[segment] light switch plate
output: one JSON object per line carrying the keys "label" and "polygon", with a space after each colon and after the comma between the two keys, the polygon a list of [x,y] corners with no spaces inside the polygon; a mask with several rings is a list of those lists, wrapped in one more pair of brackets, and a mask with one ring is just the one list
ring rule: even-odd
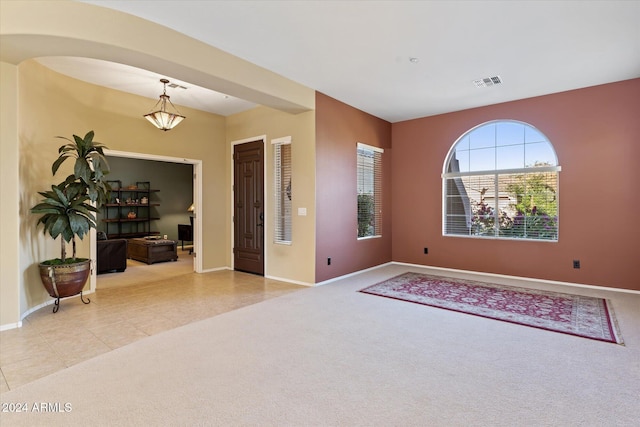
{"label": "light switch plate", "polygon": [[299,207],[298,210],[298,216],[306,216],[307,214],[307,209],[302,207]]}

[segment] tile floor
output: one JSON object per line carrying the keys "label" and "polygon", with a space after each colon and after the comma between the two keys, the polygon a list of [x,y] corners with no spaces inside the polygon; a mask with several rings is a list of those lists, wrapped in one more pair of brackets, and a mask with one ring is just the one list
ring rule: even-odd
{"label": "tile floor", "polygon": [[306,287],[263,278],[259,276],[226,270],[201,274],[193,274],[193,262],[187,251],[179,251],[179,261],[147,265],[130,259],[125,273],[99,274],[95,293],[87,295],[91,301],[89,305],[82,304],[78,298],[71,298],[61,301],[59,313],[52,314],[52,306],[44,307],[25,318],[21,328],[0,332],[0,393],[4,392],[91,358],[151,335],[301,289]]}

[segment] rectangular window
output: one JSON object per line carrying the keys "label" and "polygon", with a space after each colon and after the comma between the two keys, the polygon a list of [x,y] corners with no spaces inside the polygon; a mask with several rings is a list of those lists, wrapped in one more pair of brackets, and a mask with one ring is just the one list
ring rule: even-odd
{"label": "rectangular window", "polygon": [[290,137],[276,139],[271,141],[274,147],[274,183],[275,213],[274,211],[275,222],[274,243],[290,244],[292,241],[292,192],[291,141]]}
{"label": "rectangular window", "polygon": [[445,177],[445,220],[444,235],[453,235],[476,236],[557,241],[558,237],[558,173],[555,166],[536,170],[515,170],[508,172],[479,175],[461,173],[456,176]]}
{"label": "rectangular window", "polygon": [[367,144],[357,143],[357,224],[358,222],[357,234],[357,238],[377,237],[381,236],[382,232],[382,159],[383,149],[366,145]]}

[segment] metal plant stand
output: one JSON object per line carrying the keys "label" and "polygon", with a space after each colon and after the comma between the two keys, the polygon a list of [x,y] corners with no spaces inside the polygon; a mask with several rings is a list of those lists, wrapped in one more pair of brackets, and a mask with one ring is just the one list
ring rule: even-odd
{"label": "metal plant stand", "polygon": [[[59,309],[60,301],[60,297],[58,296],[54,302],[53,313],[57,313]],[[87,297],[85,302],[85,300],[81,290],[80,294],[80,298],[81,300],[84,304],[88,304],[91,302],[89,298]]]}

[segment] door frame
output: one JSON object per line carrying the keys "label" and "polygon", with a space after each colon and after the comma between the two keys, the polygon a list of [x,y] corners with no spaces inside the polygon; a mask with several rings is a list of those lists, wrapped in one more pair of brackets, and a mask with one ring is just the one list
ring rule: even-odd
{"label": "door frame", "polygon": [[[198,159],[192,159],[158,155],[105,149],[103,153],[107,156],[144,160],[160,161],[169,163],[188,164],[193,165],[193,201],[195,209],[194,214],[194,253],[193,264],[194,272],[199,273],[203,273],[202,260],[202,198],[202,160]],[[90,243],[90,256],[92,260],[97,260],[97,229],[91,228],[89,233]],[[93,268],[90,277],[90,292],[95,292],[97,283],[97,268]]]}
{"label": "door frame", "polygon": [[267,225],[269,202],[269,194],[267,191],[267,152],[266,147],[267,135],[262,135],[231,141],[230,148],[230,180],[231,184],[230,201],[230,247],[229,249],[231,270],[235,270],[234,248],[235,240],[234,213],[235,194],[234,187],[235,183],[234,170],[234,146],[252,142],[262,141],[263,147],[263,192],[264,196],[263,205],[263,211],[265,215],[263,235],[264,235],[263,249],[264,271],[264,278],[268,275],[267,243],[270,236],[270,230]]}

